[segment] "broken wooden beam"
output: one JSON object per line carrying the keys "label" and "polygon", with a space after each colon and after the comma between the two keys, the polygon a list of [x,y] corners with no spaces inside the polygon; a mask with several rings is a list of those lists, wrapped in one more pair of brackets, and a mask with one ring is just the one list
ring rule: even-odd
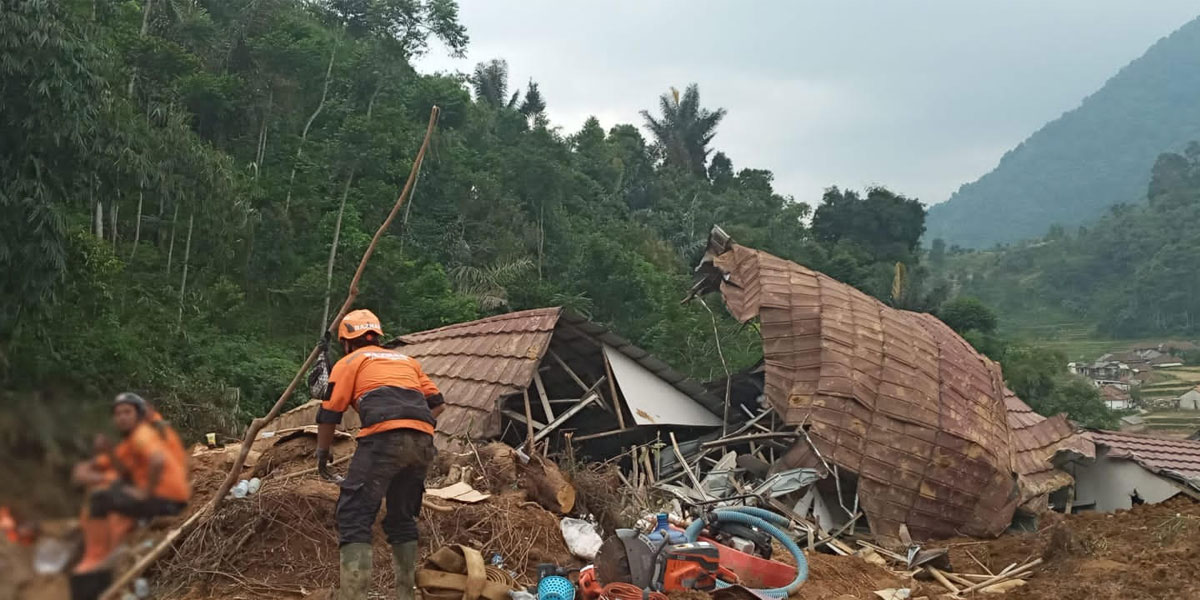
{"label": "broken wooden beam", "polygon": [[585,441],[618,435],[635,431],[639,428],[636,427],[628,427],[608,431],[583,435],[573,437],[574,441],[579,442]]}
{"label": "broken wooden beam", "polygon": [[535,371],[534,376],[534,383],[543,408],[547,421],[555,421],[555,416],[551,407],[543,382],[539,373]]}
{"label": "broken wooden beam", "polygon": [[623,414],[624,410],[618,396],[618,392],[610,363],[603,347],[601,347],[601,353],[609,386],[613,409],[618,419],[618,426],[623,429],[626,426]]}
{"label": "broken wooden beam", "polygon": [[673,431],[668,433],[675,454],[686,474],[691,481],[696,491],[706,500],[712,499],[703,489],[699,481],[681,451]]}
{"label": "broken wooden beam", "polygon": [[794,439],[801,436],[793,432],[771,432],[769,433],[756,433],[730,437],[702,443],[701,447],[706,449],[711,448],[727,446],[741,443],[761,441],[768,441],[784,439]]}
{"label": "broken wooden beam", "polygon": [[583,381],[552,348],[548,352],[551,357],[582,390],[586,392],[590,388]]}
{"label": "broken wooden beam", "polygon": [[539,441],[547,436],[564,423],[589,405],[597,400],[598,395],[593,391],[587,394],[584,398],[561,415],[549,423],[540,431],[534,437],[534,442]]}
{"label": "broken wooden beam", "polygon": [[[517,421],[527,425],[530,430],[542,430],[547,426],[532,418],[526,419],[525,415],[509,409],[502,409],[501,413],[506,416]],[[527,436],[531,438],[532,440],[532,436]]]}

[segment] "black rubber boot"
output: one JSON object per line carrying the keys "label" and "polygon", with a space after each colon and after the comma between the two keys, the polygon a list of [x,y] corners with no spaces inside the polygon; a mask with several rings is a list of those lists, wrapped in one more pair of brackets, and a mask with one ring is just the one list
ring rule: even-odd
{"label": "black rubber boot", "polygon": [[418,547],[416,541],[392,545],[393,565],[395,580],[396,600],[415,600],[415,576]]}
{"label": "black rubber boot", "polygon": [[372,568],[372,545],[367,543],[353,543],[340,546],[340,580],[337,600],[365,600],[371,584]]}
{"label": "black rubber boot", "polygon": [[112,570],[99,570],[84,573],[71,575],[69,579],[70,596],[72,600],[95,600],[112,584]]}

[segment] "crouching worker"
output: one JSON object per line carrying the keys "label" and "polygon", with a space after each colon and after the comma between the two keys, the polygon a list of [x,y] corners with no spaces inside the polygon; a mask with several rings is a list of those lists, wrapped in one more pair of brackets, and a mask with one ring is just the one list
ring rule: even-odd
{"label": "crouching worker", "polygon": [[182,513],[191,494],[186,453],[176,432],[138,394],[122,393],[115,398],[112,411],[113,422],[122,439],[111,449],[103,442],[97,442],[97,457],[76,466],[73,479],[88,489],[87,499],[80,518],[84,539],[84,555],[74,569],[71,584],[73,600],[96,598],[110,583],[113,552],[134,528],[138,520]]}
{"label": "crouching worker", "polygon": [[[315,372],[309,377],[317,396],[325,399],[317,415],[318,431],[317,454],[318,471],[323,478],[341,483],[335,516],[340,546],[340,583],[337,599],[365,599],[371,582],[372,529],[382,502],[386,499],[386,513],[382,525],[392,549],[397,599],[413,600],[418,537],[417,520],[422,503],[426,473],[435,455],[433,440],[437,415],[444,409],[443,397],[415,359],[380,346],[382,331],[378,318],[366,309],[350,312],[338,326],[338,337],[345,355],[335,363],[330,373]],[[331,476],[328,466],[335,427],[348,407],[355,407],[361,422],[356,449],[344,479]],[[316,368],[319,372],[327,362],[321,360]]]}

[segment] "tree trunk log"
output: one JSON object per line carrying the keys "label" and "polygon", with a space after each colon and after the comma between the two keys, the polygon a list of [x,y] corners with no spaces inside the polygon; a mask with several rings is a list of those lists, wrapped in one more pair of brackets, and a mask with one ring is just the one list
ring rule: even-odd
{"label": "tree trunk log", "polygon": [[532,453],[529,464],[518,464],[521,474],[520,487],[527,492],[530,498],[548,510],[560,514],[567,514],[575,507],[576,491],[555,463]]}

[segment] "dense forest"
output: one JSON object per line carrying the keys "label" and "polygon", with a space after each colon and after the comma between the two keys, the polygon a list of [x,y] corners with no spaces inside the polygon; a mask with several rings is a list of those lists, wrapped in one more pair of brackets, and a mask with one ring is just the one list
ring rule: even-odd
{"label": "dense forest", "polygon": [[[398,334],[518,309],[560,304],[611,326],[672,365],[703,380],[721,373],[712,316],[699,304],[680,305],[712,224],[720,224],[737,240],[824,271],[899,307],[937,312],[948,298],[949,285],[932,276],[918,249],[926,217],[919,202],[884,189],[828,190],[815,208],[774,191],[770,171],[739,167],[716,147],[723,109],[706,108],[695,85],[648,99],[642,123],[604,126],[592,118],[578,131],[568,133],[550,123],[539,85],[511,86],[503,59],[482,63],[470,74],[418,74],[410,64],[434,46],[460,54],[469,42],[453,0],[13,0],[0,15],[0,270],[0,376],[6,409],[0,415],[0,442],[42,445],[71,433],[120,389],[142,390],[187,432],[236,430],[274,400],[326,326],[372,233],[388,212],[408,174],[433,104],[443,111],[414,196],[375,253],[365,275],[358,303],[379,313],[388,332]],[[740,327],[711,301],[724,354],[738,368],[759,359],[755,329]]]}
{"label": "dense forest", "polygon": [[1182,335],[1200,333],[1200,276],[1195,269],[1200,262],[1200,143],[1192,142],[1183,153],[1163,153],[1154,164],[1143,204],[1114,206],[1095,224],[1071,230],[1056,226],[1044,238],[1002,251],[974,252],[946,251],[944,243],[936,243],[932,262],[946,265],[945,272],[960,285],[964,293],[980,298],[1010,320],[1040,323],[1073,321],[1087,323],[1096,335],[1117,338]]}
{"label": "dense forest", "polygon": [[1181,151],[1190,140],[1200,139],[1200,105],[1193,100],[1200,92],[1200,19],[1196,19],[1156,43],[1145,54],[1122,69],[1078,107],[1046,125],[1004,156],[997,167],[976,181],[962,186],[948,201],[934,206],[929,211],[929,240],[940,238],[950,244],[974,249],[1042,237],[1054,223],[1071,230],[1094,221],[1115,205],[1141,201],[1151,167],[1161,151]]}

